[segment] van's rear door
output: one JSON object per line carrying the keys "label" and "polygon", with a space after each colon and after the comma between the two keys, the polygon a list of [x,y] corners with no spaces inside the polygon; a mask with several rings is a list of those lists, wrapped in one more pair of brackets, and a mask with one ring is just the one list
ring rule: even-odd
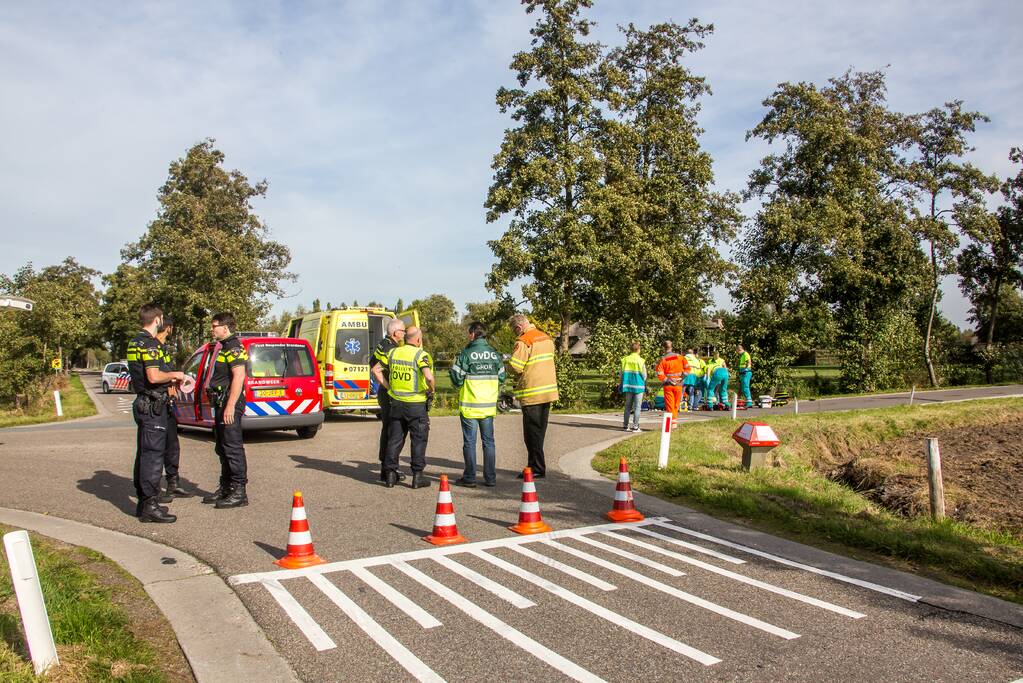
{"label": "van's rear door", "polygon": [[411,326],[420,327],[418,311],[414,309],[410,309],[397,314],[397,318],[403,322],[407,328]]}
{"label": "van's rear door", "polygon": [[359,407],[369,399],[369,362],[372,351],[370,339],[368,314],[364,311],[352,310],[340,310],[333,316],[335,323],[334,333],[330,341],[333,345],[333,397],[341,406]]}

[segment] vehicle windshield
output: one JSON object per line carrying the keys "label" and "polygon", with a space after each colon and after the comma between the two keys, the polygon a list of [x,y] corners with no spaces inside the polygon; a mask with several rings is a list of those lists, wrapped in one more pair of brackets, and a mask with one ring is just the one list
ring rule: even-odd
{"label": "vehicle windshield", "polygon": [[314,375],[312,359],[306,346],[299,344],[254,344],[248,346],[249,360],[249,377],[266,378],[306,377]]}

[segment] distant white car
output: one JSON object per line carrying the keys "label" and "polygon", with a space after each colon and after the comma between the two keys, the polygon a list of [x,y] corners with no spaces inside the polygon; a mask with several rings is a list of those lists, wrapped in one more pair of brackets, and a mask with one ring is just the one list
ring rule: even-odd
{"label": "distant white car", "polygon": [[103,393],[110,393],[113,391],[131,391],[130,376],[126,362],[113,362],[106,365],[103,370],[102,375],[102,389]]}

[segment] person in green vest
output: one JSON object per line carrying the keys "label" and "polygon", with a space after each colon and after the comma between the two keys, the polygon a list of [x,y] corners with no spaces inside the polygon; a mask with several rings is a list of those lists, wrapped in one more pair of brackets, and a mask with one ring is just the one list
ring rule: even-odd
{"label": "person in green vest", "polygon": [[737,345],[737,354],[739,354],[738,367],[741,394],[745,402],[746,407],[752,407],[751,387],[752,369],[751,355],[745,350],[742,344]]}
{"label": "person in green vest", "polygon": [[688,410],[693,411],[698,410],[700,404],[701,390],[701,385],[703,381],[704,369],[704,363],[694,351],[694,348],[689,347],[685,356],[690,371],[684,377],[683,383],[686,393],[686,399],[688,402]]}
{"label": "person in green vest", "polygon": [[725,409],[730,409],[728,397],[728,383],[730,376],[726,362],[719,351],[715,351],[710,373],[711,381],[709,398],[713,400],[712,408]]}
{"label": "person in green vest", "polygon": [[393,487],[398,481],[399,456],[407,436],[411,436],[411,488],[426,488],[431,485],[423,473],[426,463],[426,452],[429,435],[428,394],[435,392],[435,380],[432,371],[432,358],[422,347],[423,340],[420,328],[413,326],[406,330],[405,345],[391,348],[385,361],[375,365],[372,372],[380,384],[387,390],[392,403],[389,417],[388,444],[383,465],[384,483],[387,488]]}
{"label": "person in green vest", "polygon": [[[639,420],[642,406],[642,402],[646,387],[647,372],[645,362],[640,353],[641,346],[639,341],[634,341],[631,346],[632,353],[621,359],[621,380],[620,389],[625,398],[625,407],[623,419],[623,431],[640,432]],[[632,416],[630,425],[630,412]]]}
{"label": "person in green vest", "polygon": [[484,486],[491,487],[496,486],[496,450],[494,436],[494,424],[500,388],[507,376],[502,357],[487,341],[485,325],[474,321],[468,328],[468,344],[461,352],[449,371],[452,384],[459,389],[459,410],[463,441],[464,473],[454,484],[470,488],[476,486],[476,436],[478,431],[482,442]]}

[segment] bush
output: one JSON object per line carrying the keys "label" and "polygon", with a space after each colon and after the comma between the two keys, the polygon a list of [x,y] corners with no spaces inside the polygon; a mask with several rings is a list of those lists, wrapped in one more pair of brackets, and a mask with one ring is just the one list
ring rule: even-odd
{"label": "bush", "polygon": [[583,393],[580,378],[581,370],[579,362],[566,352],[558,352],[556,359],[556,365],[559,400],[555,403],[554,408],[574,408],[580,405]]}

